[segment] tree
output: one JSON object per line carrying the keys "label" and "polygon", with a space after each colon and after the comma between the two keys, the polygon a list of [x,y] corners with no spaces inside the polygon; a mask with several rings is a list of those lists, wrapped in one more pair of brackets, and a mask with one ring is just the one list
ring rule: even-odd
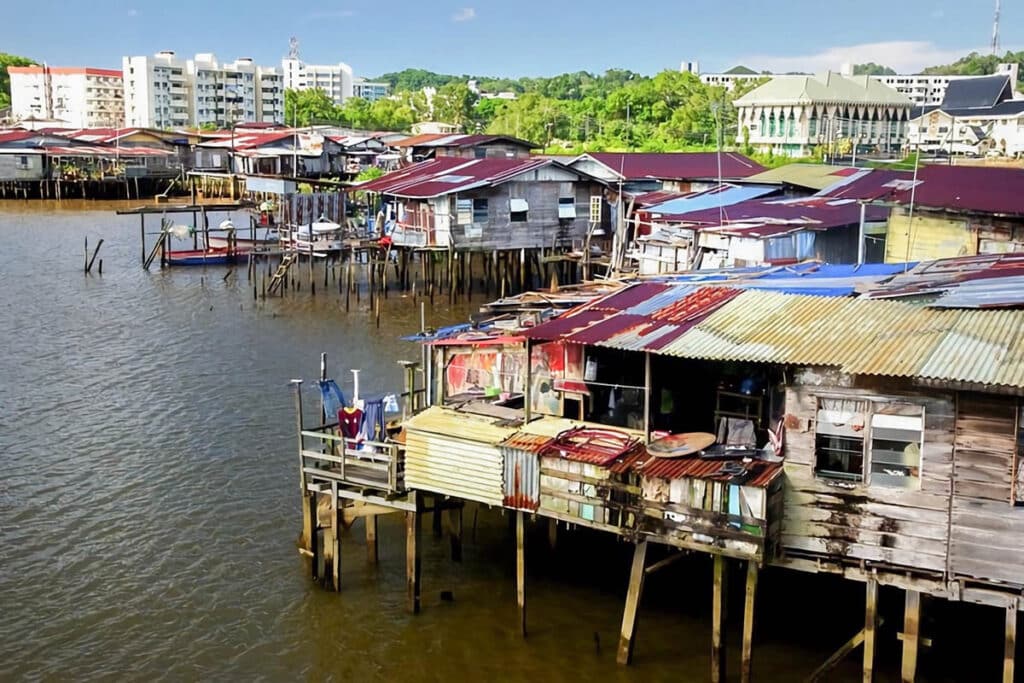
{"label": "tree", "polygon": [[875,75],[884,75],[882,76],[896,75],[897,72],[892,68],[871,62],[861,64],[855,64],[853,67],[853,75],[866,75],[870,76]]}
{"label": "tree", "polygon": [[435,120],[462,126],[468,123],[472,117],[473,107],[478,97],[464,83],[453,82],[439,87],[433,97],[433,116]]}
{"label": "tree", "polygon": [[286,123],[301,127],[316,124],[337,124],[343,121],[342,110],[333,101],[327,93],[320,89],[297,90],[289,89],[285,91],[285,117]]}
{"label": "tree", "polygon": [[1014,52],[1008,51],[1002,57],[995,55],[983,55],[973,52],[949,65],[933,66],[922,70],[922,74],[973,75],[987,75],[994,74],[999,63],[1016,63],[1021,64],[1021,73],[1018,77],[1024,77],[1024,51]]}
{"label": "tree", "polygon": [[11,103],[11,99],[10,77],[6,67],[13,66],[27,66],[36,65],[35,61],[29,58],[5,53],[0,53],[0,109],[7,108]]}

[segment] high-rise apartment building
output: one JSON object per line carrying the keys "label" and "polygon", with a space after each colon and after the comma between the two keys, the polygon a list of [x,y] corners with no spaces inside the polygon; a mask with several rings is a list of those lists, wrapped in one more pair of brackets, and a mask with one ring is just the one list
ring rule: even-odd
{"label": "high-rise apartment building", "polygon": [[179,60],[172,51],[163,51],[152,57],[124,57],[123,62],[125,77],[125,116],[127,125],[162,128],[185,126],[209,126],[224,127],[243,122],[283,122],[284,101],[282,77],[274,67],[259,67],[250,58],[242,58],[229,63],[220,63],[212,53],[201,53],[188,60]]}
{"label": "high-rise apartment building", "polygon": [[352,68],[344,63],[333,65],[317,65],[307,64],[294,55],[282,60],[282,70],[285,88],[296,90],[319,89],[325,92],[335,104],[343,104],[345,100],[354,96],[354,81]]}
{"label": "high-rise apartment building", "polygon": [[10,76],[12,116],[16,119],[47,119],[64,122],[67,126],[76,128],[117,127],[124,125],[123,87],[121,71],[86,67],[52,67],[44,66],[9,66],[8,71]]}

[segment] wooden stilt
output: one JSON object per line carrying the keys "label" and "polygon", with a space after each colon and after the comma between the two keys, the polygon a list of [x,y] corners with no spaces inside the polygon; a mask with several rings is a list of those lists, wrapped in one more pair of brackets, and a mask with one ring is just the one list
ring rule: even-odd
{"label": "wooden stilt", "polygon": [[525,514],[522,510],[516,512],[516,574],[517,602],[519,613],[521,634],[524,638],[527,634],[526,621],[525,552],[526,548],[525,527]]}
{"label": "wooden stilt", "polygon": [[717,554],[714,558],[713,575],[713,594],[712,639],[711,678],[712,683],[719,683],[725,680],[726,674],[726,653],[725,630],[727,618],[727,576],[726,557]]}
{"label": "wooden stilt", "polygon": [[553,518],[548,518],[548,541],[550,550],[553,551],[557,548],[557,520]]}
{"label": "wooden stilt", "polygon": [[759,567],[755,561],[749,560],[747,564],[746,591],[745,596],[741,659],[741,683],[750,683],[752,675],[752,649],[756,591],[759,572]]}
{"label": "wooden stilt", "polygon": [[642,594],[642,589],[645,576],[644,568],[647,546],[647,539],[641,539],[635,544],[634,555],[624,611],[617,654],[617,664],[626,665],[630,663],[632,659],[636,632],[638,607]]}
{"label": "wooden stilt", "polygon": [[365,517],[366,532],[367,558],[371,564],[377,564],[378,560],[377,531],[377,515],[369,515]]}
{"label": "wooden stilt", "polygon": [[905,605],[903,635],[903,648],[901,672],[901,680],[905,683],[913,683],[916,678],[917,661],[919,642],[919,631],[921,600],[920,592],[908,589],[905,594]]}
{"label": "wooden stilt", "polygon": [[1013,683],[1014,677],[1017,624],[1018,618],[1018,604],[1014,600],[1006,609],[1003,678],[1003,683]]}
{"label": "wooden stilt", "polygon": [[450,508],[447,512],[448,516],[449,536],[452,561],[457,562],[462,562],[462,545],[463,523],[463,507],[460,505]]}
{"label": "wooden stilt", "polygon": [[306,548],[311,566],[310,572],[311,576],[315,581],[318,577],[318,547],[316,535],[317,533],[317,494],[306,494],[306,504],[303,510],[303,522],[304,526],[303,533],[303,541],[307,543]]}
{"label": "wooden stilt", "polygon": [[421,606],[420,591],[421,558],[419,552],[419,543],[421,532],[420,508],[417,495],[413,493],[413,498],[416,503],[416,511],[406,511],[406,558],[407,580],[407,598],[408,610],[413,614],[418,614]]}
{"label": "wooden stilt", "polygon": [[338,489],[337,482],[332,482],[331,501],[331,522],[332,526],[331,531],[331,579],[333,590],[340,591],[341,566],[341,547],[342,513],[339,504]]}
{"label": "wooden stilt", "polygon": [[875,645],[875,639],[877,623],[877,600],[878,584],[876,579],[868,579],[866,583],[866,594],[865,617],[863,663],[863,682],[868,683],[872,682]]}
{"label": "wooden stilt", "polygon": [[432,518],[432,531],[435,538],[441,538],[443,534],[443,517],[442,517],[444,508],[440,496],[435,495],[433,499]]}

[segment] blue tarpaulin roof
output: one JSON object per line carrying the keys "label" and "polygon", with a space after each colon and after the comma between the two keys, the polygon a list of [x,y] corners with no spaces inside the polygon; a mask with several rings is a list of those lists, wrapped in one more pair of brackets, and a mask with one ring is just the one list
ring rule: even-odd
{"label": "blue tarpaulin roof", "polygon": [[741,202],[769,195],[779,190],[776,186],[752,185],[743,187],[735,186],[723,187],[719,192],[718,188],[685,197],[673,199],[660,204],[648,207],[645,210],[655,213],[675,215],[684,214],[694,211],[717,208],[721,206],[728,206]]}

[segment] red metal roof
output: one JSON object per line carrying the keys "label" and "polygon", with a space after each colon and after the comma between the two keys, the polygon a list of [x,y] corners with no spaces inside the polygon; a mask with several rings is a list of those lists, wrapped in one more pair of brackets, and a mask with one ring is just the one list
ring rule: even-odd
{"label": "red metal roof", "polygon": [[609,168],[613,172],[622,176],[624,180],[640,180],[649,179],[672,180],[707,179],[719,177],[719,156],[721,164],[721,177],[726,178],[744,178],[766,170],[763,166],[743,155],[731,152],[721,153],[709,152],[653,153],[600,153],[584,154]]}
{"label": "red metal roof", "polygon": [[580,307],[522,333],[527,337],[534,339],[560,339],[570,342],[641,351],[659,351],[727,302],[741,293],[741,289],[719,286],[701,287],[680,283],[673,284],[642,282]]}
{"label": "red metal roof", "polygon": [[726,474],[721,472],[723,461],[710,460],[697,457],[669,458],[646,457],[635,464],[632,469],[645,478],[659,478],[668,479],[695,478],[765,488],[776,478],[781,475],[783,470],[782,463],[772,463],[756,460],[746,464],[747,474],[743,475]]}
{"label": "red metal roof", "polygon": [[0,131],[0,144],[4,143],[15,142],[35,137],[43,137],[42,133],[35,131],[11,130],[13,131]]}
{"label": "red metal roof", "polygon": [[120,70],[105,69],[89,67],[54,67],[32,66],[10,66],[6,68],[9,73],[42,74],[44,70],[53,75],[75,75],[80,74],[84,75],[105,76],[117,78],[122,78],[123,74]]}
{"label": "red metal roof", "polygon": [[908,172],[887,170],[860,170],[841,178],[837,178],[837,183],[819,192],[818,196],[840,199],[878,200],[890,199],[899,189],[908,187],[913,174]]}
{"label": "red metal roof", "polygon": [[[913,193],[915,205],[960,211],[1015,215],[1024,215],[1024,168],[929,165],[919,168],[917,176],[918,183]],[[905,191],[896,195],[896,201],[906,204],[911,201],[911,191]]]}
{"label": "red metal roof", "polygon": [[432,160],[421,162],[358,186],[358,190],[409,198],[428,198],[460,192],[479,187],[494,186],[529,171],[544,167],[558,164],[552,160],[538,158],[528,159],[489,158],[481,159],[468,159],[449,157],[441,157]]}

